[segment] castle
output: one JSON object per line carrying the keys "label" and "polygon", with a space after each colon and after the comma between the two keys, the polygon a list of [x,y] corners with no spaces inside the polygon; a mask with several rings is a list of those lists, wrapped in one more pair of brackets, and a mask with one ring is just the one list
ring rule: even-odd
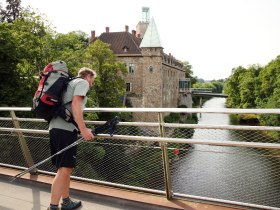
{"label": "castle", "polygon": [[[187,105],[186,95],[187,81],[183,64],[170,54],[164,53],[163,48],[157,28],[154,19],[149,20],[149,8],[142,8],[142,12],[146,18],[138,23],[135,30],[129,31],[129,27],[125,25],[125,31],[119,32],[110,32],[110,28],[106,27],[105,32],[98,37],[95,35],[95,31],[91,31],[91,42],[93,42],[97,39],[109,44],[111,49],[119,60],[125,63],[127,67],[128,73],[125,79],[126,83],[126,100],[129,100],[132,107],[163,108],[168,107],[175,108],[181,105]],[[139,120],[152,121],[156,118],[149,114],[137,115],[133,116]]]}

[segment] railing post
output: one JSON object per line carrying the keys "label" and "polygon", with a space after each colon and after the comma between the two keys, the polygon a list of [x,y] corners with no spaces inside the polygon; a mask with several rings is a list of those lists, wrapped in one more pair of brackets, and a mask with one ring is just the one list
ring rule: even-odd
{"label": "railing post", "polygon": [[[202,96],[200,96],[199,104],[199,108],[202,108]],[[200,111],[199,117],[200,115],[200,119],[202,115]]]}
{"label": "railing post", "polygon": [[[166,196],[168,200],[171,200],[173,195],[171,183],[171,177],[169,163],[169,159],[168,155],[167,144],[166,142],[162,142],[161,145],[162,155],[163,159],[164,175],[165,182]],[[162,113],[158,113],[159,125],[160,136],[163,137],[165,137],[165,135],[163,123],[164,123]]]}
{"label": "railing post", "polygon": [[[19,140],[19,142],[23,155],[28,166],[29,167],[35,164],[33,160],[29,149],[23,134],[19,131],[18,131],[16,132]],[[18,121],[14,111],[10,111],[10,112],[14,126],[16,129],[20,129],[20,126],[19,121]],[[31,174],[35,174],[37,171],[37,169],[32,169],[34,170],[30,171]]]}

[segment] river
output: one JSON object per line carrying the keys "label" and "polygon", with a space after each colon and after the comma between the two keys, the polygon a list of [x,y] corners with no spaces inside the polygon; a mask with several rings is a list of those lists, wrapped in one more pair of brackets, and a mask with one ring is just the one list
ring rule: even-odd
{"label": "river", "polygon": [[[228,147],[201,145],[193,145],[193,148],[186,152],[186,154],[181,156],[176,162],[172,164],[172,184],[174,192],[178,193],[228,200],[267,206],[280,207],[280,162],[278,158],[269,151],[265,150],[249,148]],[[199,139],[226,140],[242,141],[244,137],[237,132],[225,130],[216,130],[196,129],[193,136],[194,139]],[[202,113],[199,117],[199,124],[230,125],[230,119],[228,114],[214,114]],[[225,105],[225,98],[213,98],[205,102],[203,108],[223,108]],[[254,138],[257,138],[254,132]]]}

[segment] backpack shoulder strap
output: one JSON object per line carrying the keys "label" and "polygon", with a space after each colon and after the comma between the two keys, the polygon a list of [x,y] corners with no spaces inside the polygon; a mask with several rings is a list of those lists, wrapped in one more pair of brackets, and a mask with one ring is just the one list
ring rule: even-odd
{"label": "backpack shoulder strap", "polygon": [[76,79],[81,78],[83,77],[77,77],[79,76],[75,77],[69,77],[69,82]]}

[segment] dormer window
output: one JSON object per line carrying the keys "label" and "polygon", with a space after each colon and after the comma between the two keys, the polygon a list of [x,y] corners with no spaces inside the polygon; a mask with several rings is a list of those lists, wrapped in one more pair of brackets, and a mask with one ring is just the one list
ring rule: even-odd
{"label": "dormer window", "polygon": [[122,49],[124,50],[122,51],[126,53],[127,51],[128,53],[129,48],[126,46],[125,45]]}

